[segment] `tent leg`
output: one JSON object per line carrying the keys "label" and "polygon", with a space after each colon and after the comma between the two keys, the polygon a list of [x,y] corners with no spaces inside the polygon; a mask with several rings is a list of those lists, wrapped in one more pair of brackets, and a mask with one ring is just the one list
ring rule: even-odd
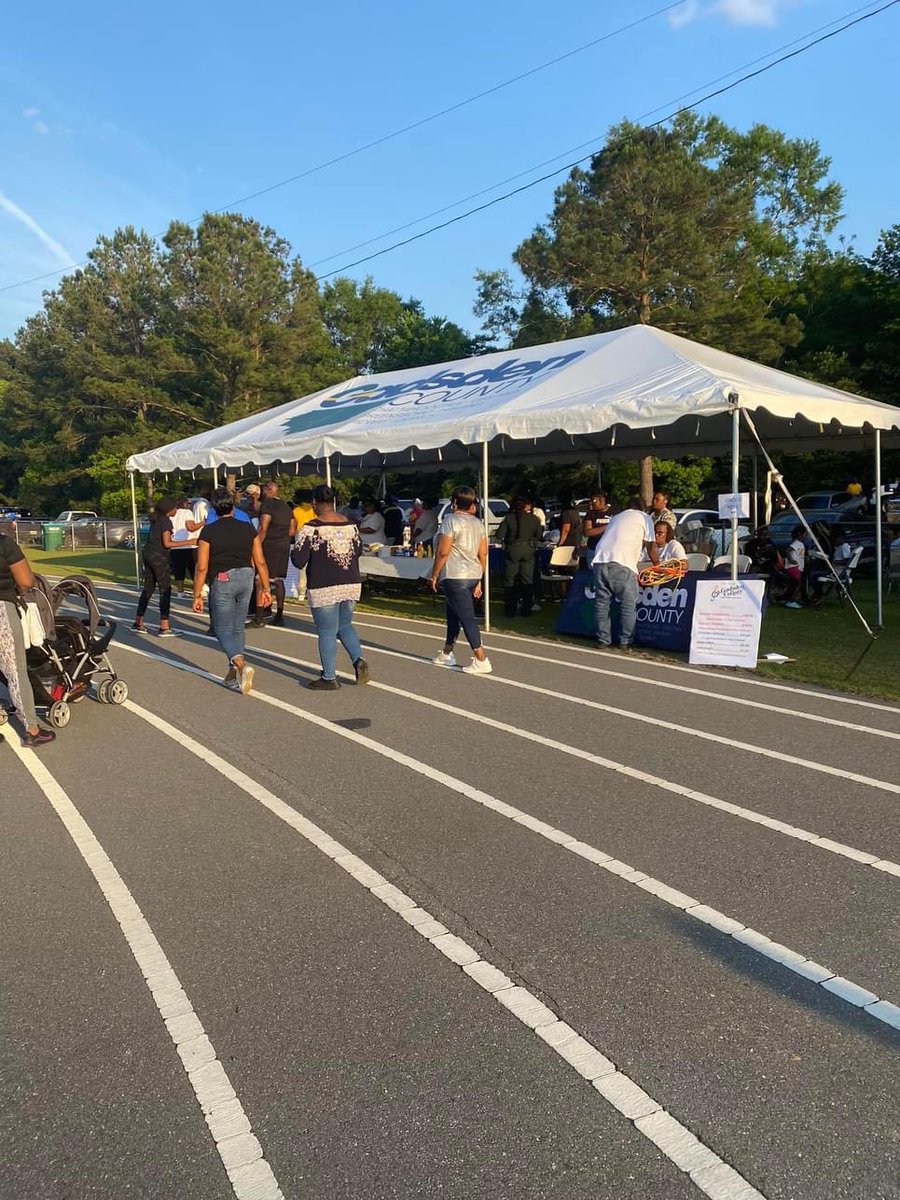
{"label": "tent leg", "polygon": [[758,527],[758,458],[755,452],[752,459],[752,490],[751,511],[752,521],[754,532]]}
{"label": "tent leg", "polygon": [[[732,456],[731,489],[733,494],[737,494],[739,490],[740,421],[740,412],[737,396],[732,396]],[[738,575],[738,516],[735,508],[731,518],[731,580],[736,582]]]}
{"label": "tent leg", "polygon": [[325,458],[325,474],[326,484],[328,487],[332,487],[332,477],[330,456]]}
{"label": "tent leg", "polygon": [[483,585],[484,615],[484,624],[485,632],[490,632],[491,628],[490,605],[490,559],[489,554],[490,546],[489,513],[488,501],[489,497],[489,459],[488,444],[486,440],[482,444],[482,513],[488,548]]}
{"label": "tent leg", "polygon": [[134,543],[135,573],[137,586],[141,586],[140,538],[137,511],[135,480],[134,471],[130,471],[129,475],[131,502]]}
{"label": "tent leg", "polygon": [[213,489],[214,491],[218,489],[218,471],[216,466],[212,467],[213,485]]}
{"label": "tent leg", "polygon": [[876,629],[883,628],[883,588],[882,503],[881,429],[875,429],[875,495],[876,507],[875,516],[876,520],[875,541],[876,571]]}

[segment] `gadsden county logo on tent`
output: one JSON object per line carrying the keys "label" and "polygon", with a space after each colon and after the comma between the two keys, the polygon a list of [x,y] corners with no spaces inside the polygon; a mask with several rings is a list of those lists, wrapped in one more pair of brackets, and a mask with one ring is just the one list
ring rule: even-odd
{"label": "gadsden county logo on tent", "polygon": [[395,410],[409,407],[416,411],[425,406],[437,404],[475,402],[494,396],[506,399],[524,390],[540,376],[545,377],[569,365],[586,352],[580,351],[539,359],[508,358],[493,366],[485,366],[469,371],[444,368],[427,377],[389,382],[397,376],[375,376],[372,380],[332,394],[316,402],[315,407],[288,417],[282,424],[286,432],[292,434],[339,424],[372,410],[387,407]]}

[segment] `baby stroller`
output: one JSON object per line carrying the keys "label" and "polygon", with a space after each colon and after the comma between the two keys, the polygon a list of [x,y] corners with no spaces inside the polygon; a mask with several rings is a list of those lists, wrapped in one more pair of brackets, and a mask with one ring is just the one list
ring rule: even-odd
{"label": "baby stroller", "polygon": [[[102,703],[122,705],[128,697],[127,683],[117,677],[106,652],[116,630],[116,622],[101,617],[92,582],[85,576],[69,576],[52,587],[45,578],[36,574],[34,587],[21,597],[28,605],[34,605],[43,627],[44,640],[27,649],[28,674],[36,706],[46,708],[49,723],[60,730],[69,724],[72,705],[84,699],[91,685],[95,683],[97,699]],[[66,600],[82,603],[87,617],[59,613]]]}

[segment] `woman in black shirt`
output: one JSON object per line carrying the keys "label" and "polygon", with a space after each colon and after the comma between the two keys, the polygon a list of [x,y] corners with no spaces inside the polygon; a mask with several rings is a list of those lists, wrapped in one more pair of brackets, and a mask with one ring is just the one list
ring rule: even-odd
{"label": "woman in black shirt", "polygon": [[228,659],[229,667],[223,683],[232,690],[248,694],[251,690],[254,671],[244,660],[245,625],[254,584],[254,566],[259,575],[262,590],[259,598],[262,605],[271,604],[269,573],[255,529],[252,524],[234,519],[234,498],[226,489],[214,492],[212,504],[218,520],[204,527],[199,536],[194,584],[193,612],[203,612],[202,588],[208,577],[210,582],[209,604],[215,635]]}
{"label": "woman in black shirt", "polygon": [[169,620],[171,600],[171,578],[170,551],[179,547],[173,540],[174,525],[171,519],[178,507],[178,499],[168,496],[157,503],[152,517],[148,539],[143,551],[144,574],[143,579],[143,588],[139,601],[133,631],[145,633],[143,619],[155,589],[159,587],[160,637],[174,637]]}
{"label": "woman in black shirt", "polygon": [[22,551],[14,539],[0,533],[0,672],[4,677],[14,711],[18,713],[25,727],[24,746],[36,747],[53,741],[56,734],[39,726],[35,709],[32,691],[27,673],[26,646],[17,604],[18,595],[34,585],[34,577]]}

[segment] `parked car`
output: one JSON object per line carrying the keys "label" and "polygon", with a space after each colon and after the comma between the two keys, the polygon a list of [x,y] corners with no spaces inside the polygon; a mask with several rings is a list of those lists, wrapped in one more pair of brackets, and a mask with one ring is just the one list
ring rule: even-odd
{"label": "parked car", "polygon": [[810,492],[798,497],[797,506],[802,511],[815,511],[835,509],[859,500],[845,491],[823,491]]}
{"label": "parked car", "polygon": [[[502,499],[489,497],[488,502],[489,509],[488,528],[490,534],[494,534],[499,527],[503,519],[510,509],[508,502]],[[440,503],[438,511],[438,520],[440,525],[450,510],[451,498],[443,498]],[[482,513],[481,499],[479,499],[477,507],[477,515],[480,519]]]}
{"label": "parked car", "polygon": [[[859,572],[873,574],[875,566],[875,552],[876,528],[874,516],[858,515],[849,515],[839,509],[815,510],[802,510],[805,518],[827,551],[830,545],[830,532],[838,524],[844,532],[851,547],[863,546],[859,567]],[[800,523],[793,510],[781,514],[770,523],[769,530],[772,541],[783,553],[791,540],[791,530]],[[882,532],[884,548],[890,545],[891,528],[883,525]]]}
{"label": "parked car", "polygon": [[[133,526],[131,520],[121,519],[104,520],[93,516],[83,516],[72,523],[72,531],[75,547],[92,546],[114,548],[133,549],[135,544]],[[139,521],[139,531],[143,532],[149,529],[149,521],[142,517]]]}
{"label": "parked car", "polygon": [[71,523],[80,520],[90,518],[97,519],[98,513],[88,510],[64,510],[54,519],[58,523]]}
{"label": "parked car", "polygon": [[676,537],[689,529],[700,527],[714,527],[720,524],[721,520],[717,509],[699,508],[675,508],[673,511],[677,521],[676,530]]}

